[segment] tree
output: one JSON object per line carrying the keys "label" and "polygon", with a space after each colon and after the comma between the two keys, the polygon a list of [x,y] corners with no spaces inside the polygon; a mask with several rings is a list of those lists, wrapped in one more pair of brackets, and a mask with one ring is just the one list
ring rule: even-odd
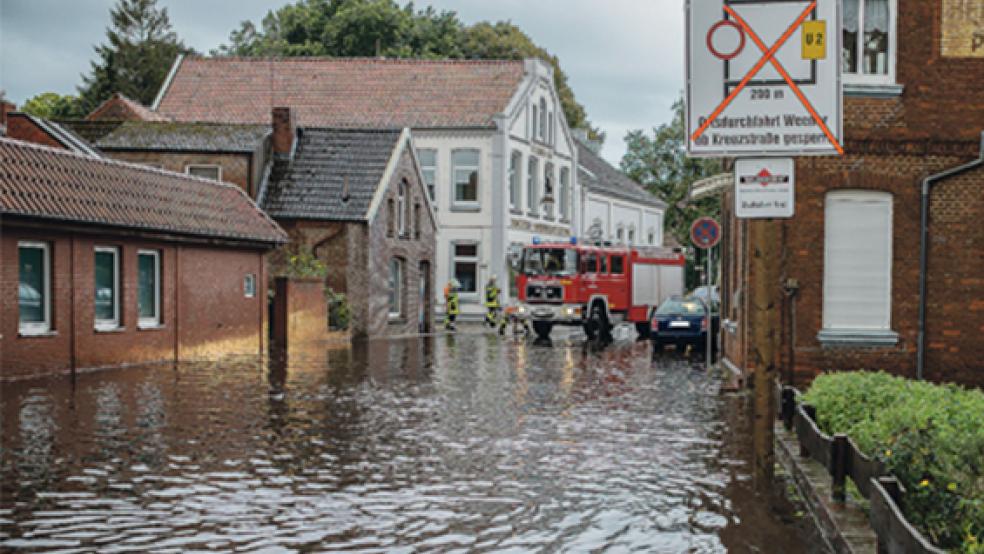
{"label": "tree", "polygon": [[665,229],[682,245],[690,244],[690,226],[695,219],[702,216],[718,217],[720,213],[719,201],[715,198],[707,198],[688,203],[688,196],[691,184],[695,181],[721,173],[723,169],[721,160],[690,158],[686,155],[684,105],[682,98],[673,103],[673,117],[670,123],[654,128],[652,137],[647,136],[642,130],[631,131],[626,135],[627,151],[621,162],[622,171],[644,186],[667,204],[665,215]]}
{"label": "tree", "polygon": [[120,0],[111,11],[111,27],[107,29],[107,42],[96,47],[97,60],[91,63],[91,73],[83,78],[83,84],[79,88],[81,103],[86,111],[91,111],[115,92],[119,92],[146,105],[153,101],[177,54],[190,52],[173,31],[166,8],[157,9],[156,0]]}
{"label": "tree", "polygon": [[82,107],[79,97],[68,95],[60,95],[54,92],[43,92],[27,100],[20,109],[24,112],[36,116],[48,119],[75,119],[84,117],[88,112]]}
{"label": "tree", "polygon": [[245,21],[230,34],[229,44],[220,46],[213,54],[252,56],[382,56],[399,58],[516,59],[540,57],[554,66],[555,83],[568,124],[572,127],[590,127],[584,108],[578,104],[556,57],[539,47],[524,33],[510,22],[480,23],[466,27],[453,11],[437,11],[430,7],[416,11],[412,2],[402,8],[393,0],[298,0],[266,15],[258,28],[251,21]]}

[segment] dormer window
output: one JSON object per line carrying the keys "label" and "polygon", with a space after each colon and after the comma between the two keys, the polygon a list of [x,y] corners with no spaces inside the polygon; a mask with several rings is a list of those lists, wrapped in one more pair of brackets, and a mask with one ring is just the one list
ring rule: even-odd
{"label": "dormer window", "polygon": [[895,28],[897,9],[897,0],[843,0],[843,72],[845,82],[849,84],[895,84],[896,35]]}

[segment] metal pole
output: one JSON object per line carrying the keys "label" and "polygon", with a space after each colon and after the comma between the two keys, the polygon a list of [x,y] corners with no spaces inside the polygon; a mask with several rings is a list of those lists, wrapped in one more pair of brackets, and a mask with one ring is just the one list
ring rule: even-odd
{"label": "metal pole", "polygon": [[712,249],[708,247],[705,251],[706,258],[705,287],[707,295],[705,306],[706,327],[707,331],[705,356],[706,368],[709,372],[712,366],[712,319],[711,314],[712,306],[711,281],[710,275],[711,273],[711,257]]}

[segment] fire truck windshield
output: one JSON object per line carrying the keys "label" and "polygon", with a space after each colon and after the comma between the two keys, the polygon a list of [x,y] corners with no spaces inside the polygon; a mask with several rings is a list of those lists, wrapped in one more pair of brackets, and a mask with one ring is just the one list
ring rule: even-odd
{"label": "fire truck windshield", "polygon": [[523,271],[525,275],[540,276],[570,276],[577,273],[577,253],[573,249],[555,248],[533,248],[524,250],[523,263]]}

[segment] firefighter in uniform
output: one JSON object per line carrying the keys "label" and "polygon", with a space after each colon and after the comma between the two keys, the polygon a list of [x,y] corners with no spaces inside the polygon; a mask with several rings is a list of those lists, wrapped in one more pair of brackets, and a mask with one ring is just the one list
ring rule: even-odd
{"label": "firefighter in uniform", "polygon": [[452,279],[446,286],[444,290],[445,302],[445,319],[444,326],[446,330],[452,331],[456,330],[455,321],[459,313],[459,303],[458,290],[459,286],[456,280]]}
{"label": "firefighter in uniform", "polygon": [[485,320],[487,325],[492,328],[496,328],[499,324],[500,306],[500,290],[497,284],[495,275],[492,275],[489,280],[485,288],[485,304],[487,311]]}

